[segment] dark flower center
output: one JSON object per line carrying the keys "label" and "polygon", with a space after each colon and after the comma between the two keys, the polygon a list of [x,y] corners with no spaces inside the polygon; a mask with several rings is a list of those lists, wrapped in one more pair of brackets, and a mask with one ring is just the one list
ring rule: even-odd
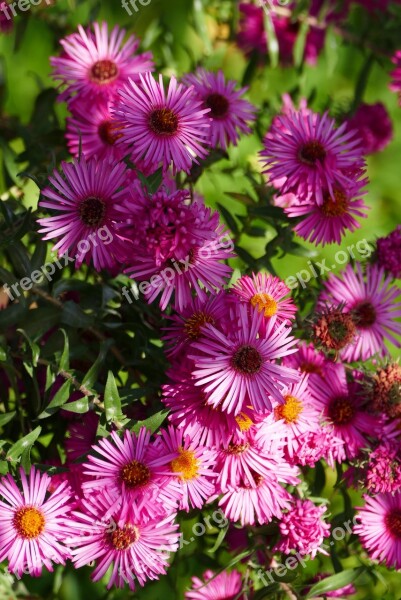
{"label": "dark flower center", "polygon": [[392,510],[394,511],[388,513],[385,518],[385,522],[386,526],[393,536],[401,540],[401,510],[397,509]]}
{"label": "dark flower center", "polygon": [[250,445],[247,441],[242,444],[236,444],[230,441],[227,451],[229,454],[238,455],[243,453],[247,450],[249,449]]}
{"label": "dark flower center", "polygon": [[238,371],[243,374],[251,375],[255,374],[259,372],[263,362],[260,354],[258,350],[251,346],[246,345],[239,348],[235,353],[232,358],[232,366]]}
{"label": "dark flower center", "polygon": [[177,132],[179,123],[177,115],[169,108],[160,108],[152,111],[149,118],[149,125],[153,132],[159,135],[167,136],[171,136]]}
{"label": "dark flower center", "polygon": [[97,62],[92,66],[91,71],[91,78],[99,84],[106,84],[112,81],[117,77],[118,73],[118,69],[116,64],[112,61],[106,59]]}
{"label": "dark flower center", "polygon": [[300,147],[298,154],[299,160],[304,163],[310,166],[315,166],[317,162],[322,162],[326,156],[326,152],[323,146],[319,141],[315,140],[311,140]]}
{"label": "dark flower center", "polygon": [[83,199],[79,205],[78,212],[81,220],[85,225],[93,227],[101,224],[105,216],[106,212],[106,204],[104,200],[96,197],[91,197]]}
{"label": "dark flower center", "polygon": [[323,197],[323,204],[321,210],[324,215],[328,217],[335,217],[344,215],[348,209],[348,200],[346,195],[343,191],[339,189],[335,189],[333,194],[334,198],[333,199],[327,191]]}
{"label": "dark flower center", "polygon": [[206,107],[211,109],[208,115],[216,119],[224,118],[227,114],[229,109],[229,102],[226,97],[220,94],[216,93],[212,93],[206,98],[205,103]]}
{"label": "dark flower center", "polygon": [[125,525],[121,528],[117,528],[113,531],[108,534],[108,539],[111,544],[115,549],[120,551],[128,549],[129,547],[139,539],[139,531],[137,527],[129,525]]}
{"label": "dark flower center", "polygon": [[299,367],[301,371],[301,372],[308,373],[316,373],[320,375],[322,375],[322,368],[319,366],[312,363],[304,362],[302,363],[301,363]]}
{"label": "dark flower center", "polygon": [[123,466],[120,472],[120,476],[122,480],[129,489],[134,489],[142,487],[148,483],[150,479],[150,471],[148,467],[144,464],[136,460],[132,460],[131,462]]}
{"label": "dark flower center", "polygon": [[353,418],[355,411],[348,398],[344,397],[340,397],[332,400],[328,408],[328,414],[332,422],[336,425],[346,425],[350,423]]}
{"label": "dark flower center", "polygon": [[364,301],[356,305],[353,310],[353,318],[356,325],[360,328],[365,328],[369,327],[375,323],[376,319],[376,311],[372,303],[368,301]]}
{"label": "dark flower center", "polygon": [[122,135],[117,133],[120,128],[113,123],[113,122],[109,120],[107,121],[103,121],[98,127],[98,134],[100,138],[104,143],[112,146]]}
{"label": "dark flower center", "polygon": [[209,323],[213,325],[215,324],[215,320],[212,316],[200,311],[195,313],[189,318],[185,321],[184,328],[185,333],[188,338],[195,340],[199,338],[201,334],[201,327],[206,324]]}

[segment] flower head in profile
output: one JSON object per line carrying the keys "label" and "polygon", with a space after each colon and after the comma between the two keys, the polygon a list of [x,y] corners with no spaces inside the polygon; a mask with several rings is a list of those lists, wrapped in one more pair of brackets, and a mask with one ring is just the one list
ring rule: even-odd
{"label": "flower head in profile", "polygon": [[390,274],[395,278],[401,278],[401,225],[398,225],[390,234],[377,240],[376,260],[379,266],[384,268],[386,272]]}
{"label": "flower head in profile", "polygon": [[237,83],[230,80],[226,81],[222,70],[215,73],[200,68],[193,74],[186,75],[183,80],[186,85],[193,86],[194,92],[202,101],[204,107],[211,110],[207,116],[211,118],[210,129],[210,145],[214,148],[219,147],[225,150],[229,144],[236,145],[241,135],[251,133],[249,123],[255,120],[256,108],[242,97],[246,91],[246,88],[237,88]]}
{"label": "flower head in profile", "polygon": [[178,84],[175,76],[171,78],[166,92],[161,74],[156,82],[151,73],[144,73],[137,84],[132,80],[119,91],[119,102],[116,107],[115,114],[122,128],[120,142],[131,151],[134,161],[143,160],[145,164],[162,164],[165,171],[171,164],[174,173],[178,171],[188,172],[193,164],[206,156],[210,124],[208,115],[210,109],[202,107],[202,103],[193,93],[193,87],[187,88],[182,84]]}
{"label": "flower head in profile", "polygon": [[192,588],[185,593],[185,600],[227,600],[232,598],[238,600],[245,600],[245,595],[241,593],[243,586],[241,574],[235,570],[230,572],[224,571],[216,575],[211,570],[207,570],[203,575],[203,581],[197,577],[192,577]]}
{"label": "flower head in profile", "polygon": [[46,474],[42,474],[32,466],[28,478],[20,468],[21,489],[12,476],[8,474],[0,479],[0,562],[7,559],[9,571],[20,577],[27,572],[32,576],[40,577],[44,565],[49,571],[53,571],[53,564],[65,564],[66,559],[72,557],[65,538],[71,533],[73,522],[70,516],[70,489],[66,482],[57,485],[51,493],[47,492],[52,479]]}
{"label": "flower head in profile", "polygon": [[91,99],[96,98],[105,100],[112,99],[116,94],[118,89],[130,79],[136,80],[139,74],[153,69],[152,53],[136,54],[140,42],[132,34],[124,44],[125,30],[115,26],[109,34],[107,22],[93,24],[93,31],[78,27],[78,33],[74,33],[61,40],[63,51],[61,56],[51,58],[54,79],[60,82],[65,88],[60,96],[60,100],[67,100],[78,95],[82,98]]}
{"label": "flower head in profile", "polygon": [[392,122],[385,106],[380,102],[372,104],[361,103],[353,115],[347,119],[347,129],[357,131],[362,142],[365,154],[370,154],[382,151],[390,142],[393,136],[393,129]]}

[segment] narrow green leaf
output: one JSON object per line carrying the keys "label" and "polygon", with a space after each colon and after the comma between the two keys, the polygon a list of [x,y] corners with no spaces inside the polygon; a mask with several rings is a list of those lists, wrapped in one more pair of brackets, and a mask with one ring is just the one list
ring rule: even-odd
{"label": "narrow green leaf", "polygon": [[60,407],[64,405],[68,400],[70,396],[71,381],[67,379],[55,394],[51,401],[44,411],[38,416],[38,419],[48,418],[58,411]]}
{"label": "narrow green leaf", "polygon": [[31,447],[39,436],[41,432],[41,426],[38,427],[12,445],[7,454],[7,459],[14,462],[18,460],[26,448]]}
{"label": "narrow green leaf", "polygon": [[68,371],[69,367],[69,339],[67,334],[64,329],[60,329],[64,337],[64,347],[60,360],[59,366],[59,370],[61,370]]}
{"label": "narrow green leaf", "polygon": [[216,204],[223,217],[231,231],[233,233],[236,235],[239,233],[238,225],[230,211],[226,209],[223,205],[218,202],[216,202]]}
{"label": "narrow green leaf", "polygon": [[228,525],[220,529],[220,530],[216,539],[215,543],[212,548],[207,551],[210,553],[215,553],[221,545],[225,538],[226,534],[228,530]]}
{"label": "narrow green leaf", "polygon": [[110,347],[113,343],[113,340],[107,340],[102,343],[98,357],[94,363],[85,375],[82,381],[82,386],[87,387],[93,386],[98,376],[100,370],[104,363],[105,358]]}
{"label": "narrow green leaf", "polygon": [[38,345],[34,342],[31,339],[26,332],[22,329],[17,329],[18,332],[21,333],[28,343],[30,347],[32,354],[32,360],[33,366],[37,366],[38,359],[40,354],[40,349]]}
{"label": "narrow green leaf", "polygon": [[306,597],[306,599],[312,598],[323,594],[330,591],[334,591],[347,585],[354,581],[365,571],[365,567],[360,567],[356,569],[347,569],[341,572],[326,578],[313,586]]}
{"label": "narrow green leaf", "polygon": [[113,373],[109,370],[104,395],[104,402],[106,413],[106,418],[108,421],[112,421],[124,419],[124,415],[122,413],[121,405],[121,401],[115,380]]}
{"label": "narrow green leaf", "polygon": [[142,421],[138,421],[131,429],[134,433],[138,433],[141,427],[145,427],[153,433],[157,431],[167,416],[169,411],[165,410],[162,410],[147,419]]}
{"label": "narrow green leaf", "polygon": [[88,398],[86,397],[82,397],[81,399],[71,402],[69,402],[63,405],[63,410],[70,412],[81,414],[87,413],[89,410],[89,405]]}
{"label": "narrow green leaf", "polygon": [[0,415],[0,427],[2,427],[13,419],[16,414],[16,411],[12,411],[14,412],[2,413]]}

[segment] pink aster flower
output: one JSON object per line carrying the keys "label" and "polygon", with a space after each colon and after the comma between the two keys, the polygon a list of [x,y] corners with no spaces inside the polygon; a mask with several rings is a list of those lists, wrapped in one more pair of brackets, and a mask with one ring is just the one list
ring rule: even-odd
{"label": "pink aster flower", "polygon": [[179,537],[178,524],[174,524],[175,512],[162,518],[155,516],[149,516],[148,511],[143,510],[143,505],[135,502],[123,502],[115,511],[114,500],[107,493],[93,496],[83,501],[81,512],[73,512],[76,519],[74,535],[69,538],[69,544],[73,546],[74,564],[78,568],[96,561],[96,566],[91,577],[95,581],[101,580],[111,566],[107,590],[114,586],[122,589],[127,583],[131,591],[135,589],[135,578],[142,587],[149,580],[155,580],[167,572],[169,553],[177,551]]}
{"label": "pink aster flower", "polygon": [[125,255],[124,240],[118,230],[117,224],[122,221],[122,213],[117,209],[125,192],[120,189],[124,182],[126,169],[124,163],[115,163],[109,160],[98,161],[82,158],[71,163],[62,163],[62,174],[56,170],[49,179],[51,186],[45,188],[42,192],[43,199],[39,202],[39,206],[56,212],[55,216],[37,219],[42,228],[38,231],[44,235],[43,240],[60,238],[53,248],[61,256],[68,251],[74,254],[77,268],[85,261],[88,265],[92,258],[95,269],[112,268],[116,261],[122,261]]}
{"label": "pink aster flower", "polygon": [[322,351],[316,349],[312,343],[307,344],[306,342],[298,340],[297,348],[299,348],[297,352],[283,358],[283,363],[285,366],[300,370],[303,373],[307,373],[311,377],[324,377],[324,375],[326,364],[330,362]]}
{"label": "pink aster flower", "polygon": [[[153,513],[161,510],[163,506],[175,508],[177,502],[180,497],[180,488],[171,481],[173,474],[169,466],[170,462],[178,457],[178,451],[167,453],[162,451],[159,445],[151,441],[149,432],[145,428],[141,428],[138,435],[127,430],[121,438],[117,432],[112,432],[110,437],[100,439],[92,448],[92,453],[88,457],[88,461],[84,465],[84,472],[87,478],[83,485],[85,495],[106,489],[117,498],[136,499],[140,501],[146,498],[146,504]],[[168,487],[164,485],[169,483]]]}
{"label": "pink aster flower", "polygon": [[111,158],[116,161],[121,160],[127,152],[122,146],[115,145],[120,136],[119,127],[112,117],[108,102],[94,102],[75,100],[69,106],[72,116],[67,118],[67,131],[66,136],[68,148],[71,154],[77,158],[81,151],[86,159],[96,156],[98,159]]}
{"label": "pink aster flower", "polygon": [[120,100],[116,107],[116,115],[122,126],[120,142],[132,151],[133,161],[142,160],[146,163],[161,163],[166,171],[171,164],[174,172],[179,171],[189,172],[192,165],[207,155],[206,145],[208,140],[210,127],[209,109],[203,109],[201,102],[194,96],[192,87],[187,88],[182,84],[178,84],[175,78],[171,77],[166,94],[162,75],[159,76],[159,82],[155,81],[150,72],[140,76],[140,84],[131,81],[118,91]]}
{"label": "pink aster flower", "polygon": [[360,538],[363,545],[372,559],[383,562],[389,567],[393,566],[397,569],[401,569],[401,493],[397,491],[394,495],[390,493],[379,494],[374,497],[365,496],[365,505],[359,508],[356,518],[358,521],[354,527],[354,531]]}
{"label": "pink aster flower", "polygon": [[19,577],[28,572],[31,576],[40,577],[44,565],[49,571],[53,571],[53,564],[65,564],[66,559],[72,556],[65,542],[66,536],[70,533],[73,522],[69,516],[70,506],[70,489],[66,482],[59,484],[50,495],[46,492],[52,479],[46,474],[42,474],[31,467],[28,479],[21,467],[20,472],[22,491],[9,473],[0,479],[0,562],[8,560],[8,570]]}
{"label": "pink aster flower", "polygon": [[397,67],[391,72],[392,82],[389,87],[390,89],[398,94],[399,102],[401,106],[401,50],[397,50],[392,59],[392,61]]}
{"label": "pink aster flower", "polygon": [[396,287],[391,285],[391,276],[385,276],[384,269],[375,265],[368,265],[364,276],[361,265],[357,262],[355,271],[350,264],[338,275],[330,274],[319,300],[319,307],[344,305],[343,311],[352,313],[357,332],[353,342],[340,351],[341,358],[346,361],[366,360],[378,352],[382,356],[388,353],[385,344],[386,339],[400,348],[400,342],[395,336],[401,335],[401,323],[395,320],[401,316],[400,290]]}
{"label": "pink aster flower", "polygon": [[344,188],[340,186],[335,186],[331,195],[328,190],[323,193],[323,204],[318,204],[314,199],[300,203],[294,203],[283,209],[290,218],[303,218],[294,228],[294,231],[301,237],[306,240],[322,246],[332,243],[340,244],[345,233],[354,231],[361,226],[357,218],[366,218],[369,207],[365,205],[361,197],[364,193],[360,188],[368,182],[367,177],[362,181],[357,181],[353,187]]}
{"label": "pink aster flower", "polygon": [[359,138],[361,139],[365,154],[370,154],[382,151],[390,142],[393,136],[393,129],[392,122],[384,104],[380,103],[370,104],[363,103],[359,105],[356,111],[350,118],[346,120],[348,131],[352,130],[357,131]]}
{"label": "pink aster flower", "polygon": [[242,577],[238,571],[234,570],[230,572],[224,571],[217,575],[208,569],[203,575],[203,581],[197,577],[192,577],[192,586],[191,590],[185,593],[185,600],[226,600],[230,599],[241,600],[245,600],[245,594],[240,594],[243,588]]}
{"label": "pink aster flower", "polygon": [[274,317],[275,326],[277,326],[284,322],[289,325],[294,318],[297,308],[292,299],[293,298],[286,298],[290,293],[290,289],[286,286],[284,282],[277,277],[263,273],[252,274],[252,277],[245,275],[240,278],[230,289],[233,298],[241,302],[245,302],[250,306],[263,314],[262,327],[262,336],[268,320]]}
{"label": "pink aster flower", "polygon": [[398,225],[392,232],[385,237],[379,238],[377,241],[376,259],[379,266],[384,268],[386,272],[390,273],[395,278],[401,278],[401,225]]}
{"label": "pink aster flower", "polygon": [[242,1],[239,5],[240,18],[239,25],[239,30],[237,34],[237,45],[248,55],[255,51],[264,56],[267,52],[267,40],[264,26],[263,11],[261,7],[250,3],[244,3]]}
{"label": "pink aster flower", "polygon": [[373,436],[380,430],[381,424],[376,417],[365,410],[366,397],[360,382],[347,382],[345,367],[326,370],[325,379],[320,381],[314,380],[310,381],[310,390],[323,417],[328,426],[332,426],[335,436],[344,441],[344,446],[336,447],[336,460],[341,463],[346,457],[350,459],[356,457],[362,449],[370,446],[369,436]]}
{"label": "pink aster flower", "polygon": [[289,115],[279,115],[265,137],[264,149],[261,153],[270,181],[284,178],[281,193],[294,192],[301,200],[307,200],[311,195],[319,206],[325,201],[323,193],[325,189],[335,201],[334,188],[339,185],[347,188],[355,184],[355,172],[360,176],[364,165],[360,143],[353,132],[346,132],[346,123],[335,129],[335,120],[326,114],[322,115],[315,113],[303,115],[297,111]]}
{"label": "pink aster flower", "polygon": [[309,500],[294,499],[288,511],[283,514],[279,523],[280,535],[279,541],[275,546],[274,550],[288,554],[292,551],[298,552],[303,556],[309,555],[313,560],[319,551],[325,555],[329,554],[321,547],[324,539],[330,535],[330,525],[323,520],[323,516],[327,509],[326,505],[317,506]]}
{"label": "pink aster flower", "polygon": [[[194,361],[195,367],[193,373],[195,384],[201,386],[208,398],[207,402],[215,407],[219,405],[227,412],[237,414],[242,410],[243,406],[250,405],[257,411],[271,410],[272,406],[270,396],[282,404],[281,390],[288,384],[299,380],[299,373],[293,370],[278,364],[274,361],[295,351],[295,341],[285,323],[276,328],[272,319],[267,323],[265,337],[261,338],[258,334],[263,314],[254,311],[250,316],[246,306],[238,305],[231,333],[226,334],[210,324],[204,326],[204,336],[201,341],[193,343],[190,358]],[[235,328],[235,321],[239,323],[239,328]]]}
{"label": "pink aster flower", "polygon": [[132,35],[124,44],[125,30],[115,26],[109,35],[107,23],[103,22],[100,26],[97,22],[93,24],[94,32],[86,31],[79,25],[77,33],[72,34],[60,41],[64,51],[60,57],[51,57],[51,63],[54,69],[53,77],[67,87],[60,96],[60,100],[66,100],[78,94],[85,98],[102,98],[106,100],[114,97],[118,89],[130,79],[136,80],[140,73],[153,70],[152,53],[136,54],[140,42]]}
{"label": "pink aster flower", "polygon": [[237,88],[237,83],[230,80],[226,82],[223,72],[213,73],[200,68],[193,74],[186,75],[182,80],[186,85],[193,86],[194,91],[201,100],[204,107],[210,109],[208,115],[211,119],[210,128],[210,144],[213,148],[220,147],[225,151],[229,144],[236,145],[242,134],[251,134],[251,129],[248,124],[255,120],[256,108],[242,97],[248,88]]}
{"label": "pink aster flower", "polygon": [[287,459],[290,464],[313,467],[319,460],[324,459],[331,468],[335,467],[336,458],[343,452],[340,448],[344,446],[344,440],[336,436],[331,425],[324,426],[322,424],[314,430],[303,433],[297,440],[297,452],[292,459],[287,455]]}
{"label": "pink aster flower", "polygon": [[399,452],[399,443],[383,442],[376,449],[369,454],[366,468],[364,486],[373,494],[389,492],[393,493],[401,489],[401,462]]}
{"label": "pink aster flower", "polygon": [[161,447],[166,454],[176,453],[177,457],[172,460],[169,466],[177,481],[181,492],[181,497],[179,501],[179,508],[188,511],[192,508],[202,508],[208,498],[213,494],[215,489],[214,480],[218,475],[211,469],[215,462],[216,453],[205,446],[200,445],[199,442],[194,442],[184,429],[175,429],[171,426],[166,430],[162,430],[162,438]]}

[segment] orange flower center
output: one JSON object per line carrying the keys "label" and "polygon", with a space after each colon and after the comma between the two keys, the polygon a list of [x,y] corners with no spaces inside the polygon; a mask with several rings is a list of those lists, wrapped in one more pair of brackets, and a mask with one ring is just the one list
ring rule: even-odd
{"label": "orange flower center", "polygon": [[264,311],[264,316],[268,318],[273,316],[277,313],[278,305],[272,296],[266,293],[261,292],[256,294],[250,299],[251,305],[255,308],[257,308],[259,312]]}
{"label": "orange flower center", "polygon": [[198,339],[201,334],[201,327],[207,323],[214,325],[215,321],[213,317],[202,312],[195,312],[191,317],[187,319],[184,326],[184,330],[187,337],[193,340]]}
{"label": "orange flower center", "polygon": [[235,444],[231,442],[230,441],[227,451],[229,454],[238,455],[243,453],[248,450],[250,446],[249,442],[246,442],[242,444]]}
{"label": "orange flower center", "polygon": [[140,538],[138,527],[130,525],[125,525],[121,528],[117,528],[109,534],[108,538],[112,546],[117,550],[122,551],[127,549]]}
{"label": "orange flower center", "polygon": [[189,480],[193,479],[198,476],[199,468],[199,462],[196,458],[194,452],[190,450],[184,450],[183,448],[179,448],[179,456],[173,460],[170,464],[171,468],[174,473],[179,473],[182,480]]}
{"label": "orange flower center", "polygon": [[45,525],[45,518],[41,511],[34,507],[28,507],[26,506],[19,509],[14,513],[13,524],[19,535],[26,539],[32,539],[36,538],[44,531]]}
{"label": "orange flower center", "polygon": [[323,203],[321,210],[326,217],[335,217],[344,215],[348,209],[348,199],[346,195],[343,191],[339,189],[335,189],[333,193],[334,197],[333,199],[329,193],[324,194]]}
{"label": "orange flower center", "polygon": [[241,411],[235,418],[236,421],[240,430],[245,432],[249,430],[252,426],[254,424],[250,417]]}
{"label": "orange flower center", "polygon": [[120,476],[122,480],[129,489],[134,489],[139,488],[145,486],[149,482],[151,474],[149,468],[144,464],[136,460],[132,460],[131,462],[123,466],[120,472]]}
{"label": "orange flower center", "polygon": [[297,398],[291,395],[284,396],[284,404],[278,406],[274,409],[274,413],[276,420],[283,419],[287,424],[292,423],[296,423],[300,414],[303,410],[303,405],[301,401]]}

